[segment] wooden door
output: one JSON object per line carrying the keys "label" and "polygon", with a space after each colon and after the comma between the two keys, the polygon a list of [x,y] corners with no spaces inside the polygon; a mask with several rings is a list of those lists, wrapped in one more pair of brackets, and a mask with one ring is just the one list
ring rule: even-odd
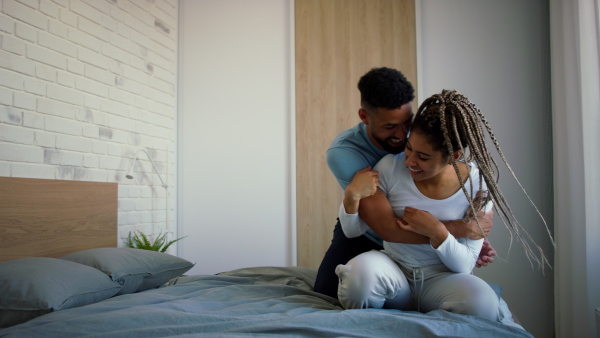
{"label": "wooden door", "polygon": [[327,167],[325,155],[328,146],[338,133],[358,123],[358,110],[360,106],[360,97],[357,85],[359,78],[371,68],[384,66],[399,69],[417,89],[415,5],[414,0],[295,0],[296,100],[297,188],[297,257],[299,266],[318,267],[330,243],[343,191]]}

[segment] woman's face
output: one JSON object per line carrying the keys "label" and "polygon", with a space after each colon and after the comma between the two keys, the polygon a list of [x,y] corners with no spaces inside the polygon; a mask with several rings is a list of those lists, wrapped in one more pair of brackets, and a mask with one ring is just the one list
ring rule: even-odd
{"label": "woman's face", "polygon": [[406,159],[405,163],[409,170],[414,181],[422,181],[436,177],[441,173],[449,168],[450,164],[448,156],[445,156],[443,152],[438,150],[435,150],[424,135],[419,130],[415,130],[410,133],[405,150]]}

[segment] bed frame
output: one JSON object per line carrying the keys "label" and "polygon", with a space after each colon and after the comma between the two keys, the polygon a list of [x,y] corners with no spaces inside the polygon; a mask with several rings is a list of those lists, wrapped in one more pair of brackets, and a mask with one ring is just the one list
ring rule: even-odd
{"label": "bed frame", "polygon": [[115,183],[0,177],[0,261],[4,261],[27,257],[61,257],[72,252],[94,248],[117,246],[117,227],[118,185]]}

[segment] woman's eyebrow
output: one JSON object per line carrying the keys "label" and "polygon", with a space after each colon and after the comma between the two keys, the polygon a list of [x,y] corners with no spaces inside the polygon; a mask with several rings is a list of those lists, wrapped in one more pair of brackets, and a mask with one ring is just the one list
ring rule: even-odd
{"label": "woman's eyebrow", "polygon": [[[414,152],[418,152],[417,153],[428,157],[432,157],[432,155],[421,151],[416,151]],[[407,140],[407,147],[411,150],[413,151],[415,150],[412,150],[412,145],[411,145],[409,140]]]}

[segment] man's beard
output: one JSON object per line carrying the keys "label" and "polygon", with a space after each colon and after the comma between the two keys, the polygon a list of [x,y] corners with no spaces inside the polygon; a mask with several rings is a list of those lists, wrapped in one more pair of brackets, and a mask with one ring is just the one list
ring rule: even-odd
{"label": "man's beard", "polygon": [[389,140],[393,138],[388,138],[385,140],[383,140],[375,136],[374,135],[374,139],[381,145],[384,150],[392,154],[398,154],[404,151],[406,144],[406,139],[401,139],[403,140],[397,144],[399,145],[395,146],[392,146],[389,141]]}

